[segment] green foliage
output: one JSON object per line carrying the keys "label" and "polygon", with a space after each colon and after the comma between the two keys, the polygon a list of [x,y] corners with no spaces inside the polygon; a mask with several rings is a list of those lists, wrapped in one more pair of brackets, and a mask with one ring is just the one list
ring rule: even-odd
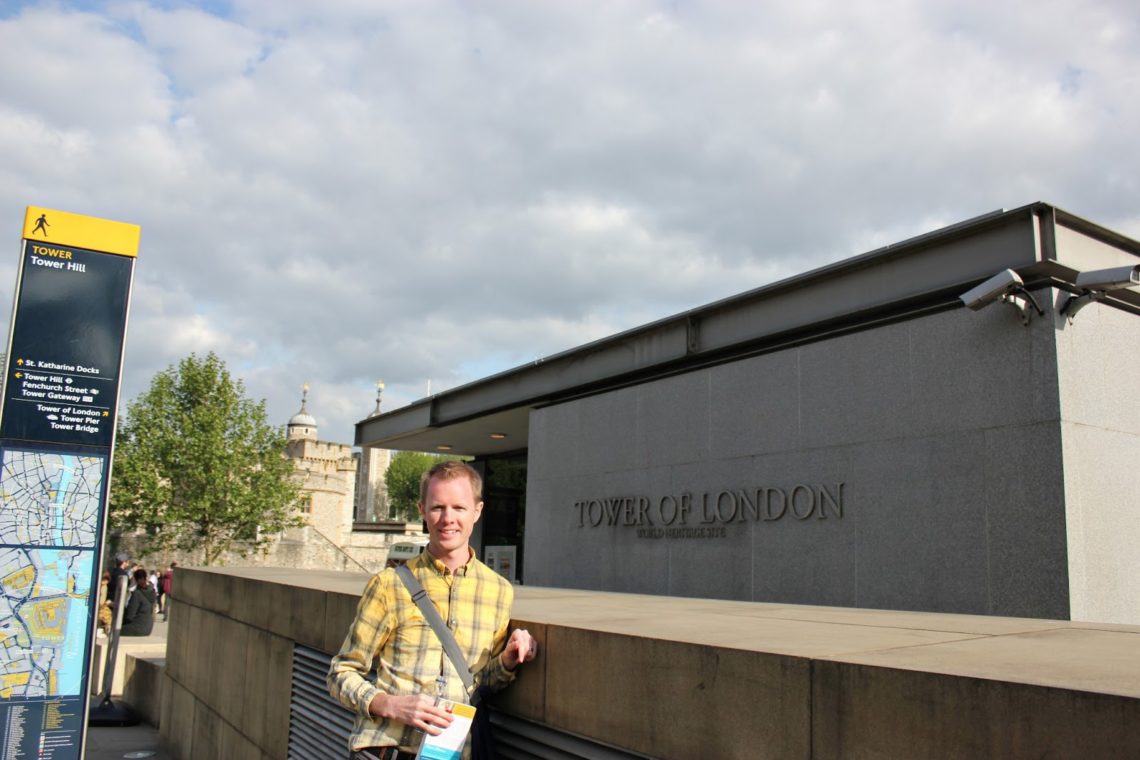
{"label": "green foliage", "polygon": [[423,473],[440,461],[446,460],[467,459],[464,457],[444,456],[412,451],[401,451],[394,454],[385,473],[385,480],[390,511],[394,519],[413,521],[420,519],[418,505],[419,499],[420,479]]}
{"label": "green foliage", "polygon": [[266,548],[277,532],[304,524],[298,509],[299,493],[291,461],[286,458],[284,432],[268,424],[264,401],[255,403],[245,397],[244,383],[233,379],[223,363],[213,352],[200,359],[194,354],[155,376],[148,390],[131,402],[120,426],[116,442],[111,497],[111,523],[117,529],[145,529],[150,536],[149,552],[164,550],[201,551],[206,565],[212,564],[225,551],[232,550],[243,556]]}

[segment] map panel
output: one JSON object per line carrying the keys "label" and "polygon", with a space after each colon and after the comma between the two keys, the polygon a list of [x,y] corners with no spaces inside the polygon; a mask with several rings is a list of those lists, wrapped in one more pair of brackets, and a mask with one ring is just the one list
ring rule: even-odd
{"label": "map panel", "polygon": [[97,539],[102,503],[104,457],[79,455],[7,448],[3,453],[2,469],[0,473],[0,544],[22,544],[94,548]]}
{"label": "map panel", "polygon": [[38,698],[82,695],[85,670],[85,648],[89,617],[94,551],[59,549],[40,549],[0,547],[0,699]]}

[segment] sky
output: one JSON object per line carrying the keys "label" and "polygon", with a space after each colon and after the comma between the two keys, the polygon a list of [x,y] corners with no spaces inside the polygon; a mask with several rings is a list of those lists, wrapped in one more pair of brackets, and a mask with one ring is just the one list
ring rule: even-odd
{"label": "sky", "polygon": [[122,387],[124,408],[161,371],[192,353],[216,352],[281,426],[298,410],[303,383],[323,440],[352,443],[353,425],[373,412],[377,380],[384,380],[384,410],[631,328],[990,211],[1043,201],[1140,239],[1140,6],[1132,0],[906,0],[755,2],[528,0],[311,0],[0,2],[0,238],[12,246],[0,259],[0,315],[10,316],[25,206],[34,205],[141,225]]}

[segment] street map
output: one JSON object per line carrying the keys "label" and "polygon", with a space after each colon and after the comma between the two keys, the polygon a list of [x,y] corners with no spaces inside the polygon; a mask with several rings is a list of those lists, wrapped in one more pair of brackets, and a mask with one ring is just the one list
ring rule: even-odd
{"label": "street map", "polygon": [[0,469],[0,699],[81,695],[95,553],[101,510],[105,457],[5,448]]}
{"label": "street map", "polygon": [[94,551],[88,550],[40,549],[6,547],[0,549],[0,660],[0,699],[81,695],[85,664],[84,651],[89,608]]}
{"label": "street map", "polygon": [[96,542],[101,506],[104,457],[78,455],[16,449],[3,451],[3,464],[0,473],[0,544],[81,547],[93,548]]}

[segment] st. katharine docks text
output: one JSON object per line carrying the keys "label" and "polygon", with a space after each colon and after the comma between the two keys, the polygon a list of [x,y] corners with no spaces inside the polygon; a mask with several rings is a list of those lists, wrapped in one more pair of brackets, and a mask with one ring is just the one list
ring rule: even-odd
{"label": "st. katharine docks text", "polygon": [[714,538],[727,536],[725,525],[750,521],[769,522],[790,519],[804,521],[811,519],[842,519],[844,512],[844,482],[832,484],[798,484],[789,488],[763,487],[728,489],[690,493],[668,494],[655,498],[647,496],[622,496],[574,501],[573,508],[578,528],[636,528],[638,538]]}

